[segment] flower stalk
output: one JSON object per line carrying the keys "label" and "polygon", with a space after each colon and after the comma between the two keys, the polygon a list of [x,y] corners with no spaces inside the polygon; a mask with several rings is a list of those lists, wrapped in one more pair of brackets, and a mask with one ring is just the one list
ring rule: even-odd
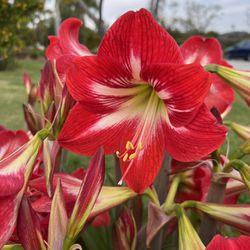
{"label": "flower stalk", "polygon": [[179,185],[181,181],[181,176],[179,175],[175,175],[177,176],[174,176],[171,184],[168,193],[166,200],[164,204],[164,211],[167,213],[171,211],[171,206],[173,205],[174,201],[178,188]]}

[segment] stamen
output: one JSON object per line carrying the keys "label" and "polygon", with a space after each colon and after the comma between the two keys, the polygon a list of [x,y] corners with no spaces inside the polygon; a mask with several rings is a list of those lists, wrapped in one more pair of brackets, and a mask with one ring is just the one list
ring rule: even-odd
{"label": "stamen", "polygon": [[129,156],[127,152],[123,157],[122,161],[123,159],[123,162],[126,162],[128,158],[128,157]]}
{"label": "stamen", "polygon": [[134,153],[129,156],[129,160],[131,160],[135,158],[137,154],[136,152]]}
{"label": "stamen", "polygon": [[135,147],[134,146],[131,141],[127,141],[126,146],[126,150],[131,150],[129,149],[134,150]]}

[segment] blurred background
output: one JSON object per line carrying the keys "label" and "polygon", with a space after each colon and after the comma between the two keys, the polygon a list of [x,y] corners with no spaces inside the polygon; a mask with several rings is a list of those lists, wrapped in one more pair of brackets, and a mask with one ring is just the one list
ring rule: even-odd
{"label": "blurred background", "polygon": [[196,34],[217,37],[220,41],[224,49],[243,41],[242,46],[249,47],[249,56],[242,59],[250,59],[250,0],[223,0],[219,1],[213,0],[208,1],[204,0],[130,0],[123,1],[111,0],[0,0],[0,70],[3,70],[12,65],[15,58],[36,58],[43,57],[45,49],[48,44],[48,35],[56,34],[60,24],[64,19],[74,16],[84,21],[84,25],[80,33],[80,41],[93,51],[96,51],[99,43],[108,26],[112,24],[118,16],[129,10],[136,10],[140,8],[147,8],[163,26],[176,40],[180,44],[191,35]]}

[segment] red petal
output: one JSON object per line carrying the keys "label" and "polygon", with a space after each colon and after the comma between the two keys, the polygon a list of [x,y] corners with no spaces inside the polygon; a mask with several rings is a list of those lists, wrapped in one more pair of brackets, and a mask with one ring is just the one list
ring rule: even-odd
{"label": "red petal", "polygon": [[181,47],[181,52],[183,56],[185,64],[192,63],[199,63],[203,66],[211,63],[220,64],[220,63],[222,59],[222,49],[220,44],[218,40],[214,38],[205,38],[198,36],[193,36],[186,40]]}
{"label": "red petal", "polygon": [[59,39],[55,36],[49,36],[48,38],[50,42],[50,43],[46,50],[46,56],[52,63],[54,59],[56,59],[62,55],[63,55],[63,52],[61,46],[60,48],[60,43]]}
{"label": "red petal", "polygon": [[32,88],[32,83],[30,77],[28,73],[24,72],[23,77],[23,83],[26,89],[27,94],[29,95]]}
{"label": "red petal", "polygon": [[177,128],[168,126],[166,130],[166,148],[172,157],[180,161],[187,162],[200,159],[205,156],[212,152],[222,145],[226,137],[227,129],[223,126],[219,124],[216,119],[207,109],[204,104],[203,105],[192,122],[186,126]]}
{"label": "red petal", "polygon": [[16,150],[27,142],[29,139],[26,133],[26,132],[20,130],[15,132],[14,131],[6,130],[1,130],[0,133],[0,149],[1,147],[0,154],[0,159],[1,159],[5,158]]}
{"label": "red petal", "polygon": [[68,54],[76,56],[82,56],[91,55],[90,51],[83,45],[79,43],[78,39],[78,35],[80,27],[83,23],[81,21],[75,18],[69,18],[63,22],[60,27],[59,31],[58,38],[54,37],[55,36],[50,37],[50,44],[46,51],[46,57],[52,61],[54,60],[52,59],[57,59],[59,55],[64,55]]}
{"label": "red petal", "polygon": [[150,131],[151,135],[146,145],[142,145],[143,147],[142,151],[139,152],[135,159],[129,162],[125,162],[121,159],[120,161],[121,167],[123,174],[124,174],[129,165],[129,170],[125,176],[124,180],[129,187],[137,193],[141,193],[148,187],[153,183],[159,171],[163,159],[164,143],[164,134],[163,130],[159,125],[154,131]]}
{"label": "red petal", "polygon": [[64,199],[61,186],[60,180],[58,180],[57,186],[54,194],[51,206],[51,207],[48,232],[48,245],[49,245],[51,249],[63,249],[63,245],[66,235],[68,220]]}
{"label": "red petal", "polygon": [[25,196],[22,200],[19,213],[17,225],[17,231],[20,241],[26,250],[42,249],[41,248],[41,242],[40,242],[38,237],[41,236],[40,227],[38,223],[38,219],[36,214],[31,207],[29,202]]}
{"label": "red petal", "polygon": [[121,142],[121,138],[123,135],[131,139],[133,138],[131,133],[135,131],[137,120],[128,120],[126,116],[121,119],[112,114],[106,116],[87,112],[79,102],[73,108],[70,113],[58,138],[59,144],[63,147],[71,151],[81,154],[92,155],[98,147],[103,146],[106,154],[112,153],[119,149]]}
{"label": "red petal", "polygon": [[111,57],[124,65],[129,70],[133,73],[135,79],[138,79],[140,75],[140,69],[147,65],[154,63],[182,63],[182,58],[179,47],[173,38],[158,24],[150,13],[146,9],[142,9],[136,12],[130,11],[121,16],[110,28],[104,37],[98,51],[98,56]]}
{"label": "red petal", "polygon": [[208,245],[206,249],[207,250],[249,250],[249,247],[250,237],[242,235],[242,236],[235,238],[225,238],[219,235],[216,235]]}
{"label": "red petal", "polygon": [[185,169],[185,172],[183,172],[183,177],[175,199],[176,202],[180,203],[186,200],[192,200],[205,201],[207,196],[211,181],[212,175],[211,171],[211,167],[207,165],[209,164],[204,163],[202,164],[198,162],[189,162],[187,163],[179,162],[173,159],[171,165],[171,170],[174,172],[181,172]]}
{"label": "red petal", "polygon": [[[70,202],[75,201],[81,184],[81,180],[69,174],[61,173],[55,173],[53,177],[53,192],[56,188],[56,186],[59,179],[61,182],[63,192],[64,196],[66,202]],[[48,193],[47,192],[46,185],[44,176],[37,178],[30,181],[29,185],[30,189],[36,190],[41,192],[44,194]],[[42,205],[38,200],[35,205],[37,206]],[[46,201],[46,198],[42,198],[45,199]]]}
{"label": "red petal", "polygon": [[[26,162],[30,159],[24,159],[20,164],[15,159],[20,156],[24,151],[26,147],[21,148],[24,144],[24,143],[28,141],[28,137],[26,133],[22,131],[13,132],[8,130],[6,131],[1,131],[0,134],[1,138],[0,143],[1,150],[0,154],[0,158],[5,158],[0,161],[0,180],[1,178],[0,185],[0,191],[1,189],[0,197],[15,194],[22,188],[24,179],[24,175],[23,174],[25,170]],[[19,147],[20,151],[16,151]]]}
{"label": "red petal", "polygon": [[5,245],[11,236],[14,230],[16,223],[19,205],[20,205],[20,201],[18,201],[17,197],[13,196],[9,196],[7,197],[1,197],[0,202],[0,219],[1,223],[0,230],[0,249]]}
{"label": "red petal", "polygon": [[187,65],[167,64],[156,64],[158,65],[153,65],[146,68],[142,72],[142,76],[143,80],[149,82],[154,88],[158,94],[161,99],[163,99],[166,105],[167,111],[170,121],[173,126],[183,126],[187,124],[192,120],[203,103],[205,98],[208,93],[211,83],[209,73],[205,71],[200,65],[194,64]]}
{"label": "red petal", "polygon": [[109,212],[107,211],[105,212],[104,212],[98,215],[93,219],[92,224],[95,227],[101,227],[106,226],[106,227],[110,225],[110,219]]}
{"label": "red petal", "polygon": [[231,106],[234,101],[235,97],[234,96],[234,91],[229,85],[225,84],[223,80],[215,74],[211,74],[212,80],[212,84],[209,93],[205,99],[205,103],[209,110],[211,110],[211,108],[216,107],[220,114],[230,110]]}
{"label": "red petal", "polygon": [[74,60],[74,66],[69,70],[67,80],[67,86],[72,96],[75,100],[83,102],[96,112],[116,109],[119,104],[124,102],[129,97],[121,95],[118,94],[127,88],[135,86],[131,83],[132,75],[120,64],[118,64],[113,61],[104,59],[100,59],[94,56],[92,57],[84,57],[78,58]]}
{"label": "red petal", "polygon": [[71,236],[70,240],[74,240],[83,227],[88,217],[96,202],[96,200],[100,192],[103,185],[105,173],[105,162],[104,153],[103,149],[99,149],[95,154],[91,160],[87,170],[86,175],[81,185],[77,199],[74,206],[73,211],[68,223],[67,230],[67,235]]}

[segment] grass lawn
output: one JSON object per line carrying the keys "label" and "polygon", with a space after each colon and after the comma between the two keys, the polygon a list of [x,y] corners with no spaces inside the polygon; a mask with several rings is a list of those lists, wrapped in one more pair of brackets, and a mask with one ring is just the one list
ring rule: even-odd
{"label": "grass lawn", "polygon": [[34,60],[26,59],[24,60],[20,60],[16,62],[16,66],[9,70],[5,71],[0,71],[0,124],[1,124],[9,128],[14,130],[19,129],[25,129],[25,125],[24,121],[23,116],[22,104],[26,102],[26,92],[23,83],[23,73],[26,72],[30,75],[33,83],[38,83],[40,76],[40,70],[42,69],[44,62],[42,59],[38,60]]}
{"label": "grass lawn", "polygon": [[[26,102],[26,94],[25,89],[23,85],[22,78],[24,72],[27,72],[30,76],[33,83],[38,83],[40,75],[40,71],[42,68],[45,60],[34,60],[26,59],[17,61],[17,64],[15,68],[0,73],[0,124],[1,124],[11,129],[25,129],[25,125],[23,117],[22,107],[22,103]],[[230,120],[238,122],[246,125],[250,125],[250,109],[245,105],[244,101],[237,96],[236,101],[233,106],[231,113],[226,117],[226,120]],[[233,152],[242,142],[233,132],[229,131],[230,152]],[[70,155],[70,165],[76,167],[82,164],[78,156]],[[83,163],[87,164],[86,159]]]}

